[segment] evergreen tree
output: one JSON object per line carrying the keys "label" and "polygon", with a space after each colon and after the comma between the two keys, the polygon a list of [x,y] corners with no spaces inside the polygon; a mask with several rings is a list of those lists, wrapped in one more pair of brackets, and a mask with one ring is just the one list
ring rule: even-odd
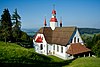
{"label": "evergreen tree", "polygon": [[11,16],[8,9],[4,9],[3,14],[1,16],[1,33],[2,31],[1,35],[4,36],[1,38],[4,38],[6,43],[6,41],[11,41],[12,39],[12,27]]}
{"label": "evergreen tree", "polygon": [[2,39],[1,36],[2,38],[1,34],[2,36],[1,32],[2,34],[1,27],[1,19],[0,22],[0,40]]}
{"label": "evergreen tree", "polygon": [[13,25],[13,36],[16,40],[16,41],[20,38],[21,34],[21,28],[20,30],[21,26],[21,22],[19,21],[21,18],[17,12],[17,10],[16,8],[12,16],[12,20],[14,20]]}

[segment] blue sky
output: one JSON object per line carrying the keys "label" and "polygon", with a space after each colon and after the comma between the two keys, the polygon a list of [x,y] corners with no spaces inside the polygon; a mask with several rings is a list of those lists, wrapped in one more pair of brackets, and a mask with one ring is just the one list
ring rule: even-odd
{"label": "blue sky", "polygon": [[44,18],[46,16],[47,25],[49,26],[49,22],[51,17],[51,13],[53,8],[53,4],[55,4],[55,9],[57,12],[57,14],[58,24],[60,20],[60,17],[62,17],[63,26],[75,26],[83,28],[83,27],[94,28],[99,28],[100,30],[100,0],[0,0],[0,15],[1,15],[4,9],[4,8],[8,8],[10,12],[11,15],[15,9],[16,7],[20,16],[21,16],[22,28],[39,28],[43,26]]}

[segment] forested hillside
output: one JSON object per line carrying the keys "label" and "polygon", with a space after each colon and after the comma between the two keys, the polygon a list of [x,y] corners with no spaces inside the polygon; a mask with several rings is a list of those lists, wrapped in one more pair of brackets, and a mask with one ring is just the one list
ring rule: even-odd
{"label": "forested hillside", "polygon": [[81,34],[85,34],[83,33],[89,34],[100,33],[100,29],[92,28],[79,28],[80,35]]}

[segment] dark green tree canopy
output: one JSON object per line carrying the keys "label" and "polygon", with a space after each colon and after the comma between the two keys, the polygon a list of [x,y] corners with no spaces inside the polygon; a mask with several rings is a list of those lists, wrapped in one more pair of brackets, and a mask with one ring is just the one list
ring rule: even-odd
{"label": "dark green tree canopy", "polygon": [[19,38],[20,40],[21,34],[21,21],[20,23],[21,18],[18,13],[16,8],[12,15],[13,25],[13,30],[12,28],[13,33],[13,37],[14,37],[17,42]]}
{"label": "dark green tree canopy", "polygon": [[13,30],[20,30],[21,26],[21,22],[18,20],[21,20],[21,18],[18,13],[16,8],[14,12],[12,15],[12,20],[14,20],[13,23],[15,29]]}
{"label": "dark green tree canopy", "polygon": [[1,16],[1,29],[2,33],[0,34],[5,38],[5,42],[7,40],[9,40],[7,41],[12,40],[12,27],[11,16],[8,9],[4,9],[3,14]]}

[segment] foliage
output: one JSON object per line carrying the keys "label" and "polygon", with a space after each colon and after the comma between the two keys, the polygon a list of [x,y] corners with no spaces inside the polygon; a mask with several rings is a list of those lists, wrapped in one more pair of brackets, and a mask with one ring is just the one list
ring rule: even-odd
{"label": "foliage", "polygon": [[84,42],[88,49],[89,47],[91,50],[94,44],[92,43],[94,35],[88,34],[84,34],[83,33],[82,38]]}
{"label": "foliage", "polygon": [[80,35],[81,34],[89,34],[100,33],[100,29],[92,28],[79,28]]}
{"label": "foliage", "polygon": [[21,40],[25,41],[29,41],[30,40],[28,35],[24,32],[21,32]]}
{"label": "foliage", "polygon": [[95,54],[96,56],[100,57],[100,34],[96,34],[98,35],[94,35],[92,42],[93,44],[92,50]]}
{"label": "foliage", "polygon": [[84,41],[85,42],[87,47],[91,49],[94,54],[99,57],[100,57],[100,34],[94,34],[94,36],[89,36],[83,35],[82,37]]}
{"label": "foliage", "polygon": [[12,28],[13,32],[13,36],[16,40],[16,41],[20,38],[21,34],[21,29],[20,31],[21,26],[21,22],[19,21],[21,18],[17,12],[17,9],[15,9],[15,11],[12,16],[12,20],[14,20],[13,23],[13,30]]}
{"label": "foliage", "polygon": [[[23,47],[23,43],[24,45],[28,45],[32,46],[32,40],[25,32],[21,31],[21,20],[20,22],[21,18],[18,13],[16,8],[14,12],[12,15],[12,18],[11,16],[8,9],[4,9],[2,16],[1,14],[0,27],[0,41],[5,41],[7,44],[8,40],[10,42],[20,42],[20,43]],[[13,23],[12,24],[12,22],[13,22]]]}
{"label": "foliage", "polygon": [[100,40],[98,40],[98,41],[94,47],[92,48],[93,52],[97,55],[96,56],[100,57]]}
{"label": "foliage", "polygon": [[0,34],[2,39],[5,39],[5,42],[10,40],[11,42],[12,38],[12,27],[11,16],[8,9],[4,9],[3,14],[1,16],[1,34]]}
{"label": "foliage", "polygon": [[68,65],[64,66],[65,67],[100,67],[100,58],[88,57],[84,57],[82,58],[78,58],[73,61],[71,61],[73,62]]}
{"label": "foliage", "polygon": [[[34,52],[34,49],[28,49],[21,47],[20,46],[13,43],[7,43],[10,45],[6,45],[4,42],[0,42],[0,63],[32,63],[36,62],[34,63],[39,62],[48,62],[52,60],[50,58],[43,55],[38,54]],[[44,59],[45,59],[45,60],[44,61]]]}

